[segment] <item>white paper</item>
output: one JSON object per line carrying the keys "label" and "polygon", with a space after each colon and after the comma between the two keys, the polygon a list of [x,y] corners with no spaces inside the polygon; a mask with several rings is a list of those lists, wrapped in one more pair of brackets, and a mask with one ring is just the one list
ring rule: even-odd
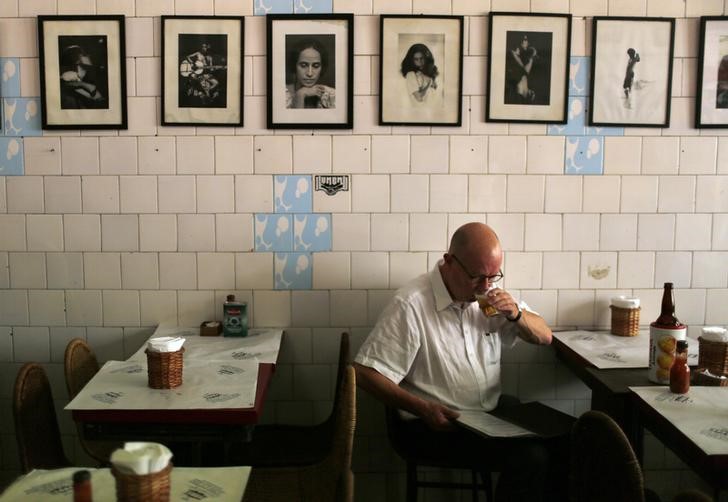
{"label": "white paper", "polygon": [[[174,467],[171,473],[170,501],[187,501],[202,500],[220,502],[239,502],[242,498],[250,475],[251,467],[182,468]],[[73,501],[72,474],[81,469],[75,467],[53,470],[34,470],[14,482],[0,497],[1,502],[21,501],[46,502]],[[93,500],[103,501],[116,500],[115,481],[109,469],[88,469],[92,477]]]}
{"label": "white paper", "polygon": [[[151,338],[164,336],[185,338],[185,361],[192,358],[209,361],[218,360],[254,360],[260,363],[276,364],[282,337],[282,330],[265,329],[250,329],[247,337],[199,336],[199,327],[158,327]],[[145,348],[146,343],[128,359],[131,360],[146,360]]]}
{"label": "white paper", "polygon": [[536,436],[536,434],[515,424],[508,422],[483,411],[459,411],[460,415],[456,420],[467,427],[492,437],[517,437]]}
{"label": "white paper", "polygon": [[162,444],[153,442],[126,442],[123,448],[116,449],[111,455],[110,462],[118,471],[131,474],[144,475],[158,472],[167,467],[172,457],[172,453],[167,447]]}
{"label": "white paper", "polygon": [[254,360],[209,361],[184,357],[183,384],[175,389],[153,389],[148,386],[148,380],[146,360],[108,361],[71,402],[64,408],[68,410],[131,410],[142,409],[146,410],[242,408],[251,408],[254,404],[257,382],[258,362]]}
{"label": "white paper", "polygon": [[728,455],[728,387],[698,386],[692,386],[687,394],[672,394],[667,386],[650,386],[648,387],[630,387],[640,398],[657,411],[708,455]]}
{"label": "white paper", "polygon": [[[607,331],[592,331],[579,330],[571,331],[554,332],[553,336],[578,354],[599,369],[620,368],[647,368],[649,357],[649,330],[640,330],[638,335],[633,337],[625,337],[613,335]],[[698,363],[698,341],[688,337],[688,364],[692,366]]]}

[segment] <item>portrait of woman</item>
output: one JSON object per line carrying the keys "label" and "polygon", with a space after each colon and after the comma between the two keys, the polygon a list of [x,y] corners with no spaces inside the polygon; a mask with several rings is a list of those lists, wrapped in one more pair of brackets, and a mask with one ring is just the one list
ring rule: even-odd
{"label": "portrait of woman", "polygon": [[401,73],[406,81],[406,85],[409,97],[413,105],[419,105],[431,101],[431,96],[435,94],[438,88],[438,82],[437,78],[439,74],[437,66],[436,67],[432,53],[427,46],[421,43],[416,43],[409,48],[401,64]]}
{"label": "portrait of woman", "polygon": [[[325,44],[315,38],[305,38],[292,44],[292,49],[288,51],[286,66],[288,70],[288,77],[285,92],[285,107],[291,109],[314,108],[335,109],[335,88],[328,84],[329,59]],[[324,37],[328,36],[334,38],[330,35],[320,35]]]}

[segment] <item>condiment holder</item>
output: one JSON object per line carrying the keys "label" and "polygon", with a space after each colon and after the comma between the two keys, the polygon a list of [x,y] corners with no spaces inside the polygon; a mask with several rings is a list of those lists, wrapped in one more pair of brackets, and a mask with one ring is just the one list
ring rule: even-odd
{"label": "condiment holder", "polygon": [[[728,333],[725,328],[715,327],[705,327],[702,331],[702,335],[698,337],[699,345],[699,354],[698,369],[695,373],[694,379],[696,384],[701,385],[728,386],[728,378],[720,378],[721,376],[728,377]],[[705,374],[704,370],[708,371],[710,375]]]}
{"label": "condiment holder", "polygon": [[148,383],[149,387],[157,389],[169,389],[178,387],[182,384],[183,376],[183,355],[185,350],[181,345],[185,342],[184,338],[174,337],[161,337],[150,339],[146,350],[148,371]]}
{"label": "condiment holder", "polygon": [[618,336],[630,337],[638,335],[639,331],[640,310],[641,310],[639,298],[635,298],[622,296],[612,297],[610,306],[611,314],[611,333]]}

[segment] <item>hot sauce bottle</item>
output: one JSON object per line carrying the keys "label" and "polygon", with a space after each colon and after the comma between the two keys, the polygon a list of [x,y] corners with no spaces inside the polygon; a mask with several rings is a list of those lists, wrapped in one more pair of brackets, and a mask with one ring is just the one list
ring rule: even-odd
{"label": "hot sauce bottle", "polygon": [[688,392],[690,385],[690,370],[687,363],[688,349],[688,345],[687,341],[681,340],[677,342],[676,355],[675,360],[670,371],[670,391],[677,394],[684,394]]}
{"label": "hot sauce bottle", "polygon": [[88,470],[75,471],[72,478],[73,484],[73,502],[92,502],[92,494],[91,475]]}
{"label": "hot sauce bottle", "polygon": [[650,324],[649,364],[648,377],[650,381],[661,384],[668,384],[670,379],[670,369],[675,359],[676,344],[680,340],[686,340],[687,327],[679,321],[675,315],[675,306],[673,292],[673,284],[668,282],[664,286],[660,315],[657,320]]}

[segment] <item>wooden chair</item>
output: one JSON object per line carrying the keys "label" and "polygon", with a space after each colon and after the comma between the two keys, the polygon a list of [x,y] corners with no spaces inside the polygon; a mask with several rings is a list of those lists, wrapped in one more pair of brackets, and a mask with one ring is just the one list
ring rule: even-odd
{"label": "wooden chair", "polygon": [[[69,400],[72,400],[100,369],[97,359],[88,344],[82,338],[74,338],[67,345],[64,357],[64,371]],[[122,443],[106,441],[93,441],[84,439],[81,430],[82,424],[77,423],[78,437],[82,447],[91,458],[103,465],[108,464],[111,453],[116,449],[122,447]]]}
{"label": "wooden chair", "polygon": [[[420,454],[403,436],[399,431],[403,421],[396,408],[386,407],[386,422],[389,441],[396,453],[405,461],[407,470],[406,477],[406,502],[417,502],[419,488],[466,489],[471,490],[473,502],[477,502],[479,490],[483,489],[487,502],[493,501],[493,488],[490,470],[480,465],[476,465],[460,456],[456,450],[451,457],[427,456]],[[438,481],[427,481],[419,479],[418,472],[418,467],[431,467],[443,469],[451,469],[468,470],[471,474],[471,483]],[[480,475],[482,483],[478,483],[478,475]]]}
{"label": "wooden chair", "polygon": [[353,474],[351,470],[351,462],[356,416],[356,397],[355,372],[351,364],[344,367],[339,400],[334,410],[333,427],[333,438],[328,452],[324,459],[314,464],[301,467],[253,467],[243,502],[301,502],[305,501],[330,502],[353,502]]}
{"label": "wooden chair", "polygon": [[22,471],[26,473],[33,469],[52,469],[71,466],[71,464],[64,452],[50,385],[45,371],[42,366],[36,363],[25,363],[18,372],[15,384],[13,402],[13,411],[18,449]]}
{"label": "wooden chair", "polygon": [[276,424],[255,426],[251,441],[236,446],[230,454],[229,465],[249,465],[255,467],[301,466],[314,464],[323,460],[328,454],[335,436],[336,417],[343,390],[343,380],[346,368],[350,361],[349,333],[341,333],[337,377],[332,410],[328,418],[322,423],[312,426],[304,426]]}

